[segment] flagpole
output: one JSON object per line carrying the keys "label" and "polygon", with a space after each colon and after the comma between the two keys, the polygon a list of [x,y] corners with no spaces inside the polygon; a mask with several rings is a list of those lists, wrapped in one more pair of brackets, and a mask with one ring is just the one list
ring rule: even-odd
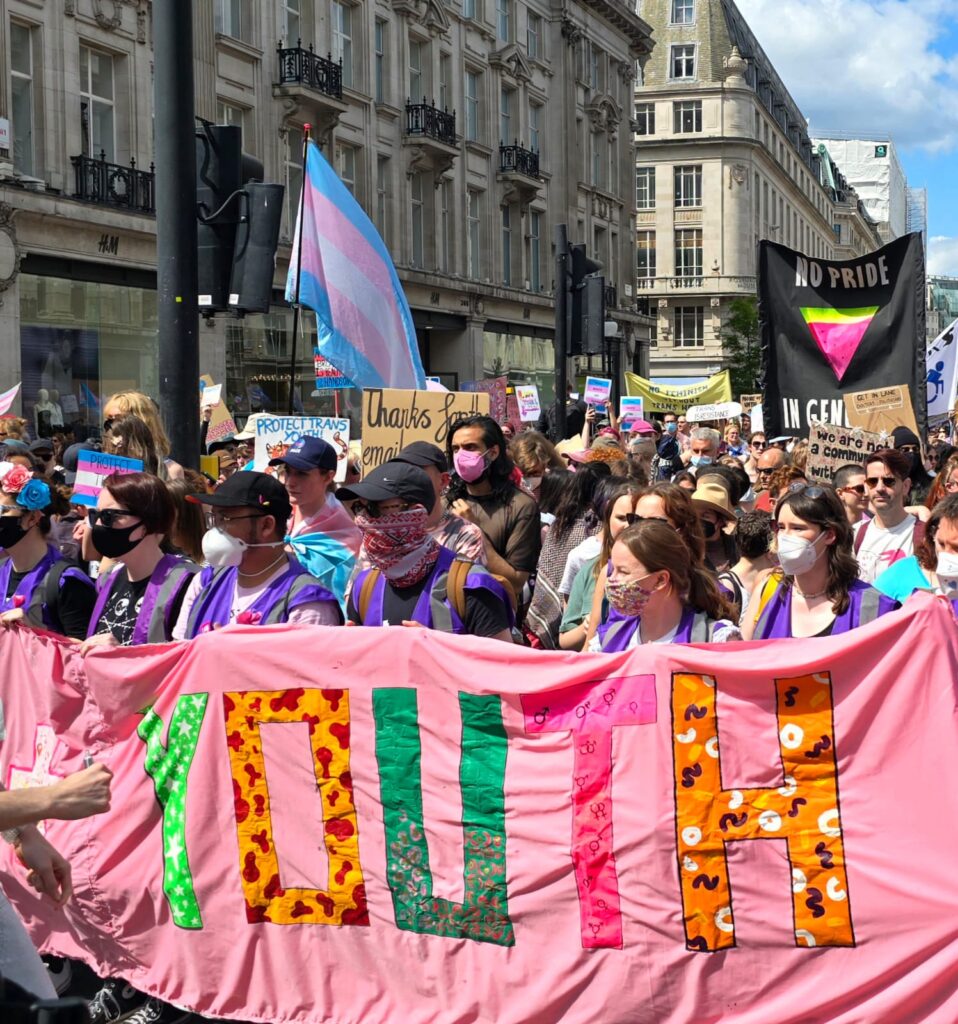
{"label": "flagpole", "polygon": [[297,245],[295,298],[291,345],[291,356],[289,380],[288,414],[292,415],[294,411],[294,395],[298,346],[298,337],[301,305],[300,300],[300,290],[302,263],[303,223],[303,213],[307,180],[307,156],[311,125],[306,123],[303,130],[302,175],[301,192],[297,217],[298,233]]}

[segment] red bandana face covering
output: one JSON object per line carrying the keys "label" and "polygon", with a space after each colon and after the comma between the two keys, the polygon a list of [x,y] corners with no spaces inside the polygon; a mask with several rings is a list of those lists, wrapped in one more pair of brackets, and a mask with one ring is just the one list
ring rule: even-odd
{"label": "red bandana face covering", "polygon": [[363,532],[365,552],[371,563],[383,573],[390,582],[399,587],[411,586],[423,579],[433,568],[441,548],[427,532],[425,525],[430,512],[420,505],[408,509],[371,518],[364,513],[356,514],[355,524]]}

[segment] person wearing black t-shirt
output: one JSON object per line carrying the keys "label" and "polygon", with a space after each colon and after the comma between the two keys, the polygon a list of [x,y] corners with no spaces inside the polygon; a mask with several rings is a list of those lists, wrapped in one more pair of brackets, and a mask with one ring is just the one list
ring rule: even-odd
{"label": "person wearing black t-shirt", "polygon": [[63,558],[60,552],[46,541],[51,527],[51,514],[61,511],[57,506],[58,498],[46,482],[34,478],[25,467],[0,462],[0,547],[5,557],[0,558],[0,626],[24,625],[47,629],[65,636],[80,639],[85,637],[95,598],[92,581],[73,563]]}

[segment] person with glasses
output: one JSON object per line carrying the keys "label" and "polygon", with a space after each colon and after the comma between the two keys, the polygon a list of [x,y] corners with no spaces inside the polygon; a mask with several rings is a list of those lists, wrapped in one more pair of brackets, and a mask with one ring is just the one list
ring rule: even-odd
{"label": "person with glasses", "polygon": [[771,512],[774,504],[773,497],[769,490],[773,475],[788,464],[788,455],[780,449],[768,447],[759,454],[756,460],[756,488],[759,492],[755,505],[756,510]]}
{"label": "person with glasses", "polygon": [[514,620],[509,584],[496,578],[483,567],[459,558],[456,552],[437,543],[429,533],[429,521],[436,499],[434,486],[423,469],[405,462],[386,462],[358,482],[340,490],[344,497],[361,502],[355,520],[364,537],[364,551],[372,566],[359,572],[353,580],[347,607],[348,622],[365,627],[399,626],[422,627],[449,633],[471,635],[511,642]]}
{"label": "person with glasses", "polygon": [[52,515],[66,512],[66,504],[46,482],[35,478],[25,467],[0,462],[0,547],[4,556],[0,559],[0,625],[7,627],[21,625],[46,629],[74,639],[83,639],[86,635],[95,599],[93,583],[76,564],[64,558],[58,549],[48,542]]}
{"label": "person with glasses", "polygon": [[230,624],[261,625],[289,622],[324,625],[342,625],[343,619],[338,599],[286,551],[286,528],[292,509],[286,489],[277,479],[265,473],[241,471],[232,476],[212,493],[191,494],[188,500],[208,507],[208,528],[203,539],[203,552],[209,564],[191,581],[173,633],[174,639],[189,639]]}
{"label": "person with glasses", "polygon": [[865,482],[865,471],[863,466],[859,464],[846,464],[835,471],[832,478],[832,484],[844,507],[850,525],[854,527],[868,518],[868,500]]}
{"label": "person with glasses", "polygon": [[169,641],[188,586],[198,569],[196,564],[180,556],[164,553],[163,545],[173,530],[176,516],[174,500],[164,482],[149,472],[107,476],[97,500],[97,506],[88,513],[88,528],[94,548],[114,563],[114,568],[98,577],[96,601],[82,653],[101,647],[129,646]]}
{"label": "person with glasses", "polygon": [[925,526],[917,517],[907,512],[906,505],[911,487],[911,458],[895,449],[882,449],[871,455],[865,465],[865,484],[874,518],[862,522],[855,528],[854,552],[858,560],[860,578],[870,584],[883,572],[897,561],[911,556],[924,534]]}
{"label": "person with glasses", "polygon": [[858,578],[858,568],[852,548],[852,531],[843,506],[833,488],[795,482],[780,498],[775,509],[775,551],[780,567],[757,581],[742,624],[744,639],[813,638],[846,632],[897,608],[897,604]]}
{"label": "person with glasses", "polygon": [[613,546],[605,587],[609,603],[616,615],[600,627],[586,649],[609,653],[630,650],[642,644],[725,642],[742,638],[735,621],[735,613],[720,591],[714,579],[692,556],[681,536],[666,522],[652,519],[635,523],[620,534]]}
{"label": "person with glasses", "polygon": [[916,590],[924,590],[948,597],[958,613],[958,487],[935,507],[925,525],[925,532],[913,556],[898,561],[879,575],[874,584],[875,588],[901,603]]}
{"label": "person with glasses", "polygon": [[909,473],[910,485],[909,496],[912,504],[917,505],[923,503],[932,484],[934,475],[925,465],[921,443],[917,435],[909,427],[900,425],[894,428],[892,435],[894,449],[907,457],[910,463]]}

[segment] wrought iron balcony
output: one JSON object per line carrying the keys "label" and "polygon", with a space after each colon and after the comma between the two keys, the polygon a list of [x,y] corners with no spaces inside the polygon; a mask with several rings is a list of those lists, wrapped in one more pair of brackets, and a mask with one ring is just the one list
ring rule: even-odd
{"label": "wrought iron balcony", "polygon": [[406,105],[406,133],[410,136],[417,136],[434,140],[448,146],[456,146],[456,114],[447,110],[439,110],[434,103],[428,104],[424,102],[416,103],[408,101]]}
{"label": "wrought iron balcony", "polygon": [[104,205],[129,209],[137,212],[151,214],[155,213],[154,164],[148,171],[137,169],[135,160],[131,159],[129,167],[106,161],[105,152],[101,151],[99,159],[84,155],[76,156],[71,158],[75,173],[75,185],[74,198]]}
{"label": "wrought iron balcony", "polygon": [[500,144],[499,150],[500,158],[500,173],[508,174],[517,173],[536,180],[540,178],[539,167],[539,153],[528,150],[516,142],[512,145]]}
{"label": "wrought iron balcony", "polygon": [[326,58],[314,53],[312,43],[307,50],[301,46],[301,39],[295,47],[278,47],[279,73],[279,85],[302,85],[325,95],[342,100],[342,59],[335,63],[329,53]]}

